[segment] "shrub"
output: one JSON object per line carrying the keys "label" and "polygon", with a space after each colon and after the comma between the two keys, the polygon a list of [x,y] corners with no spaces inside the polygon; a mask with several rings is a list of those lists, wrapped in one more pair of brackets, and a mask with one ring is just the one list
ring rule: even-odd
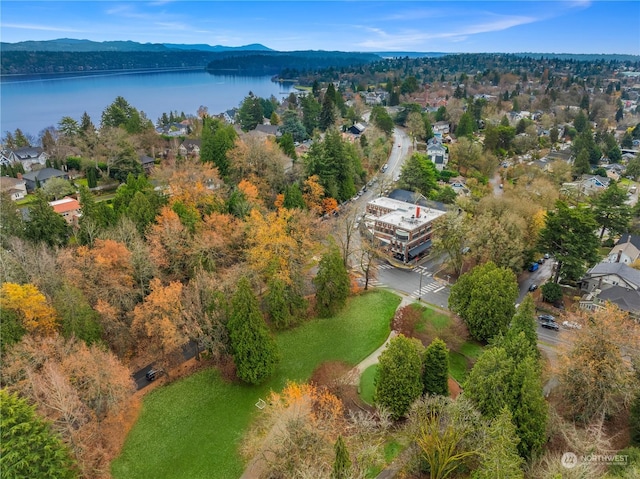
{"label": "shrub", "polygon": [[555,303],[562,299],[563,294],[561,286],[552,282],[544,284],[541,288],[543,301],[551,303]]}

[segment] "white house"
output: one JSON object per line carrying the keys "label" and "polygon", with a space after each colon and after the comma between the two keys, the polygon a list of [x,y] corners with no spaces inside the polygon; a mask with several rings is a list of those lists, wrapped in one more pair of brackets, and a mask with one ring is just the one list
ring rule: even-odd
{"label": "white house", "polygon": [[445,169],[448,162],[448,154],[447,150],[437,138],[431,138],[427,144],[427,155],[434,164],[437,170],[441,171]]}
{"label": "white house", "polygon": [[27,195],[26,182],[23,178],[15,178],[4,176],[0,178],[0,192],[8,194],[11,200],[16,201],[22,199]]}
{"label": "white house", "polygon": [[15,164],[20,163],[23,167],[26,172],[32,171],[34,166],[45,166],[48,155],[41,147],[22,147],[20,148],[5,150],[2,157],[6,157],[10,164]]}

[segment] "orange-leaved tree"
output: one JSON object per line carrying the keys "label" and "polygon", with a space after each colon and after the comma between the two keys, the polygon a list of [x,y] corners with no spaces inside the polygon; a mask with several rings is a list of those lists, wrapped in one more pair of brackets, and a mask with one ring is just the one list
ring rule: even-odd
{"label": "orange-leaved tree", "polygon": [[36,286],[29,284],[20,285],[15,283],[3,283],[1,290],[0,301],[0,307],[5,308],[17,314],[24,327],[28,332],[43,335],[49,335],[53,333],[58,329],[59,319],[55,309],[47,303],[46,297],[38,290]]}
{"label": "orange-leaved tree", "polygon": [[167,286],[163,286],[159,279],[155,278],[150,283],[151,292],[142,303],[137,305],[133,312],[132,328],[134,335],[148,338],[155,349],[162,354],[163,358],[170,352],[186,342],[186,335],[184,331],[184,321],[181,302],[182,288],[181,282],[172,282]]}

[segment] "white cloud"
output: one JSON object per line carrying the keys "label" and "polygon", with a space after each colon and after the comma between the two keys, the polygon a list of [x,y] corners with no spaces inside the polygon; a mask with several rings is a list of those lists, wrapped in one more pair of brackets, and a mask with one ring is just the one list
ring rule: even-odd
{"label": "white cloud", "polygon": [[33,24],[25,24],[5,23],[1,23],[0,28],[11,28],[27,30],[40,31],[62,32],[73,33],[87,33],[92,32],[89,30],[84,30],[58,26],[41,25]]}
{"label": "white cloud", "polygon": [[[356,43],[360,47],[369,49],[390,50],[413,48],[424,48],[424,43],[431,40],[446,40],[452,42],[460,42],[473,35],[501,31],[521,25],[532,23],[541,20],[537,17],[518,15],[510,16],[485,13],[483,16],[488,17],[486,21],[473,23],[456,27],[450,24],[442,25],[425,25],[425,29],[434,27],[433,31],[418,30],[405,30],[394,34],[377,27],[358,27],[373,33],[372,38]],[[435,28],[447,28],[447,31],[437,31]]]}

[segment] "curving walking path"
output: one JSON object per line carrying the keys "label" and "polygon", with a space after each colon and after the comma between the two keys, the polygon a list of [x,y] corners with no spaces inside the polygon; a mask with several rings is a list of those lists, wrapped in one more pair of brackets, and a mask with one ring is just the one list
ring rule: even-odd
{"label": "curving walking path", "polygon": [[[254,456],[249,462],[243,474],[240,479],[258,479],[264,471],[266,464],[273,452],[269,450],[268,445],[283,428],[287,422],[297,417],[301,417],[305,412],[304,407],[299,406],[291,410],[287,410],[266,435],[263,445],[262,451]],[[384,343],[346,374],[349,384],[359,385],[361,373],[372,365],[378,363],[378,359],[380,355],[387,347],[391,339],[398,334],[392,330]],[[402,294],[402,299],[396,311],[403,307],[415,302],[410,296]],[[384,477],[393,477],[393,475],[381,476]]]}

